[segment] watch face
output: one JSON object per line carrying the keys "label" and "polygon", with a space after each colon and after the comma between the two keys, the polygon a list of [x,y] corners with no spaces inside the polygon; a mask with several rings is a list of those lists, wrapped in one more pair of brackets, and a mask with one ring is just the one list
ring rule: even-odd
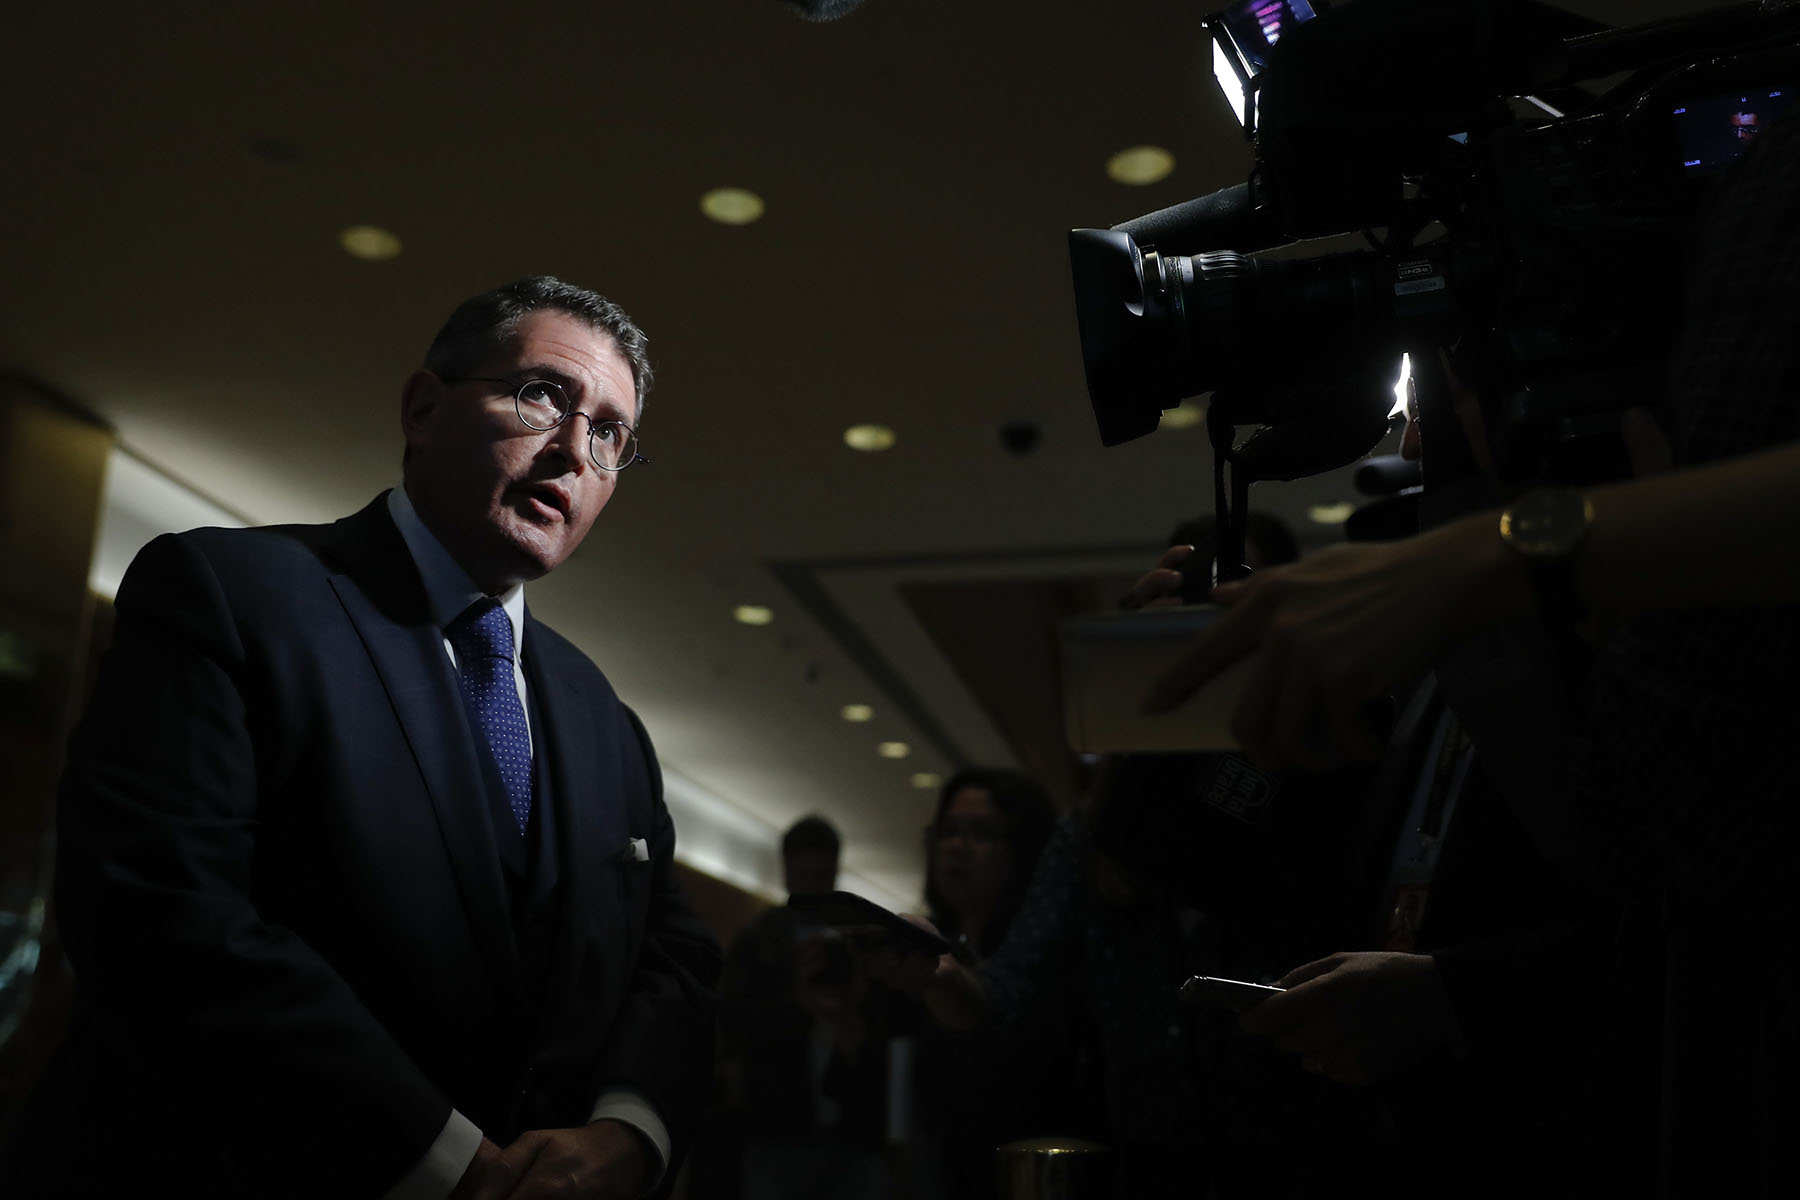
{"label": "watch face", "polygon": [[1524,494],[1501,517],[1501,536],[1521,553],[1531,557],[1560,557],[1568,555],[1585,535],[1592,518],[1592,508],[1584,494],[1572,488],[1540,488]]}

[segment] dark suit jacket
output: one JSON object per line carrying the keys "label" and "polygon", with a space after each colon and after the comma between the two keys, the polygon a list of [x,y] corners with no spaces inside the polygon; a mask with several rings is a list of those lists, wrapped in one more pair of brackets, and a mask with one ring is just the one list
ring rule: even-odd
{"label": "dark suit jacket", "polygon": [[[117,595],[117,636],[74,744],[60,802],[57,913],[84,998],[78,1021],[16,1142],[79,1195],[158,1179],[185,1193],[380,1195],[423,1155],[455,1106],[492,1136],[584,1123],[603,1087],[635,1088],[658,1109],[677,1140],[710,1082],[717,948],[681,899],[672,867],[673,835],[655,758],[642,726],[580,651],[528,616],[521,655],[534,702],[537,771],[548,771],[561,860],[553,948],[542,988],[525,986],[476,746],[416,570],[382,500],[332,526],[198,531],[159,538],[139,555]],[[631,839],[647,840],[649,861],[632,861]]]}

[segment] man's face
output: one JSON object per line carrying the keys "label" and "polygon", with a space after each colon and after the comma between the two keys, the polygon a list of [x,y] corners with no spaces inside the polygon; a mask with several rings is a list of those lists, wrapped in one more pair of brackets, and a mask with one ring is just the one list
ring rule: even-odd
{"label": "man's face", "polygon": [[518,387],[529,379],[547,379],[563,385],[573,409],[597,421],[616,420],[636,425],[635,389],[631,369],[610,335],[562,311],[539,310],[522,318],[505,348],[467,373],[507,382],[448,382],[422,370],[408,380],[403,401],[403,427],[409,452],[405,470],[406,491],[425,524],[482,589],[491,594],[555,570],[575,550],[612,494],[617,476],[596,467],[588,453],[589,421],[573,413],[552,431],[533,430],[518,418],[514,397]]}
{"label": "man's face", "polygon": [[827,893],[835,888],[838,864],[836,855],[823,851],[802,851],[791,852],[784,859],[784,882],[790,895],[809,895]]}

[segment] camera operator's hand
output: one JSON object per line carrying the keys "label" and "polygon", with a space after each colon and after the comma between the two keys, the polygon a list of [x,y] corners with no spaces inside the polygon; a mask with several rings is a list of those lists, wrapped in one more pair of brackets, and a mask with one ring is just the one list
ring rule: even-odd
{"label": "camera operator's hand", "polygon": [[1178,605],[1183,603],[1181,593],[1185,577],[1177,566],[1196,552],[1192,545],[1175,545],[1168,548],[1159,559],[1155,567],[1137,580],[1120,602],[1121,608],[1132,609]]}
{"label": "camera operator's hand", "polygon": [[1303,1067],[1343,1085],[1366,1085],[1384,1082],[1416,1066],[1437,1049],[1454,1045],[1461,1039],[1454,1014],[1431,955],[1386,952],[1339,953],[1297,968],[1278,982],[1289,990],[1263,1001],[1245,1012],[1239,1022],[1247,1032],[1270,1037],[1279,1049],[1302,1055]]}
{"label": "camera operator's hand", "polygon": [[[965,1029],[976,1025],[985,1014],[985,994],[977,977],[950,954],[934,955],[883,939],[871,945],[858,947],[858,959],[864,972],[872,980],[919,996],[936,1019],[950,1028]],[[900,914],[907,920],[935,934],[940,932],[926,919],[910,914]]]}
{"label": "camera operator's hand", "polygon": [[[881,937],[857,946],[858,961],[871,979],[900,990],[916,992],[930,985],[935,978],[946,969],[945,964],[956,965],[950,954],[935,955]],[[911,914],[901,914],[904,919],[934,933],[939,932],[929,921]]]}
{"label": "camera operator's hand", "polygon": [[[1230,610],[1170,666],[1146,699],[1147,711],[1170,710],[1233,663],[1261,649],[1233,719],[1233,732],[1260,766],[1319,766],[1318,735],[1323,727],[1342,751],[1367,758],[1380,750],[1362,717],[1362,704],[1414,678],[1444,650],[1491,626],[1535,611],[1525,567],[1498,537],[1498,511],[1472,515],[1417,537],[1387,543],[1339,545],[1297,562],[1214,588],[1211,599]],[[1799,443],[1591,490],[1593,522],[1574,562],[1579,598],[1591,621],[1602,624],[1656,610],[1800,602],[1800,544],[1787,535],[1800,524],[1800,447]]]}
{"label": "camera operator's hand", "polygon": [[1302,560],[1214,588],[1212,599],[1229,610],[1185,651],[1158,680],[1144,706],[1150,711],[1170,710],[1233,663],[1260,650],[1233,717],[1232,732],[1253,760],[1263,767],[1314,769],[1327,765],[1320,734],[1328,731],[1330,744],[1354,759],[1375,759],[1382,747],[1366,716],[1366,703],[1419,676],[1440,649],[1511,613],[1527,611],[1531,598],[1525,574],[1495,532],[1495,517],[1480,514],[1417,537],[1391,543],[1359,543],[1329,547]]}

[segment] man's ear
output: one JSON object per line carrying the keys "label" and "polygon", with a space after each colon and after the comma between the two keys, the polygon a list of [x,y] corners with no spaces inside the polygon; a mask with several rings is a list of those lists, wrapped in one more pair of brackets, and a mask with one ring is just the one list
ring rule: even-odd
{"label": "man's ear", "polygon": [[446,389],[441,379],[430,370],[420,369],[414,371],[406,380],[402,390],[401,419],[406,448],[411,451],[425,440],[439,405],[443,399]]}

